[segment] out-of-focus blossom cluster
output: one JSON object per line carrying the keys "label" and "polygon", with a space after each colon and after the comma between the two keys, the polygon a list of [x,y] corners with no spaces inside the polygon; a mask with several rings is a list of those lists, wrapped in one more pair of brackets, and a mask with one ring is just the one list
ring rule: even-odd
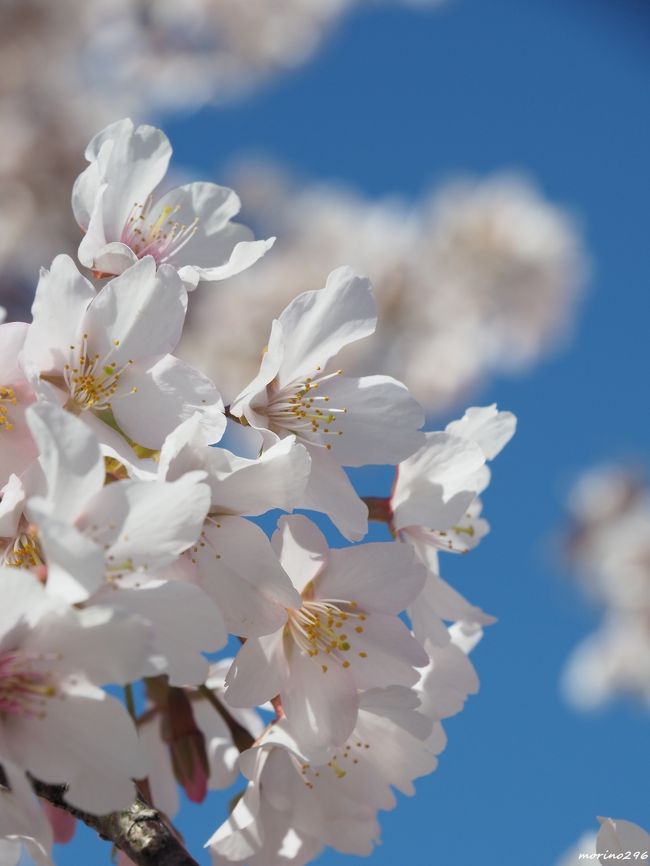
{"label": "out-of-focus blossom cluster", "polygon": [[[182,4],[161,0],[4,0],[0,4],[0,133],[3,144],[0,156],[0,295],[14,310],[28,310],[30,274],[58,252],[72,252],[79,236],[67,210],[68,190],[80,167],[81,148],[95,130],[127,113],[144,118],[206,102],[232,100],[277,72],[305,63],[345,12],[372,0],[188,0]],[[434,5],[441,0],[425,0],[417,5]]]}
{"label": "out-of-focus blossom cluster", "polygon": [[610,864],[626,860],[643,863],[650,861],[650,835],[638,825],[626,820],[598,817],[600,825],[599,831],[585,833],[571,850],[558,861],[557,866],[582,866],[586,863],[598,863],[602,866],[610,866]]}
{"label": "out-of-focus blossom cluster", "polygon": [[253,373],[248,341],[262,340],[267,321],[333,260],[346,261],[372,278],[381,315],[378,333],[372,346],[358,344],[344,355],[344,362],[354,368],[391,370],[407,380],[417,397],[430,411],[440,411],[460,401],[475,384],[501,371],[519,371],[536,361],[566,334],[573,321],[586,274],[586,260],[579,232],[568,214],[546,201],[526,179],[509,175],[448,183],[415,205],[394,198],[372,201],[347,189],[320,184],[299,188],[270,165],[249,163],[236,173],[238,189],[242,190],[249,220],[263,233],[272,225],[278,240],[275,252],[252,273],[238,278],[235,291],[200,296],[192,309],[181,354],[219,376],[225,393],[232,392],[239,377]]}
{"label": "out-of-focus blossom cluster", "polygon": [[[244,776],[232,813],[207,841],[214,863],[307,864],[327,845],[345,854],[370,854],[380,837],[378,812],[396,806],[394,790],[413,795],[413,780],[434,771],[447,741],[441,721],[460,712],[479,682],[468,655],[493,619],[441,578],[440,553],[468,553],[489,531],[480,500],[491,479],[489,465],[515,433],[516,418],[494,406],[472,407],[442,430],[423,432],[424,412],[404,383],[384,373],[352,376],[339,363],[348,345],[374,337],[378,309],[370,281],[345,265],[294,297],[250,350],[259,367],[226,407],[212,378],[176,356],[191,293],[216,291],[215,284],[252,267],[274,246],[235,221],[240,199],[228,188],[200,181],[161,192],[172,146],[162,131],[124,119],[95,134],[85,151],[88,164],[74,182],[71,207],[82,234],[76,258],[61,253],[40,273],[30,321],[0,323],[0,858],[13,866],[25,851],[41,866],[51,865],[52,842],[68,842],[75,830],[71,814],[101,815],[130,807],[137,793],[171,819],[178,810],[180,785],[192,802],[202,802],[210,788],[228,788]],[[345,467],[392,466],[394,482],[388,495],[359,497]],[[254,459],[231,452],[223,440],[228,424],[244,428],[256,443]],[[351,544],[333,549],[317,524],[327,517]],[[235,659],[206,658],[225,647],[229,635],[239,639]],[[125,864],[136,844],[128,833],[114,838]],[[384,541],[366,542],[369,519],[385,524]],[[124,686],[124,703],[103,687]],[[268,514],[270,539],[255,519]],[[45,817],[34,791],[47,800]]]}
{"label": "out-of-focus blossom cluster", "polygon": [[615,697],[632,696],[650,707],[650,491],[641,474],[621,466],[604,466],[591,471],[579,480],[571,494],[570,503],[572,526],[568,541],[568,550],[575,573],[591,599],[604,608],[603,619],[597,630],[579,645],[568,662],[564,677],[565,692],[573,702],[585,709],[592,709]]}

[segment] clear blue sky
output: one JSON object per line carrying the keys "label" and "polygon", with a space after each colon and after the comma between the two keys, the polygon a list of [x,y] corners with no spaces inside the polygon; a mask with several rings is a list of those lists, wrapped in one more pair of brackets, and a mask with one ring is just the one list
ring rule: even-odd
{"label": "clear blue sky", "polygon": [[[648,461],[650,410],[648,406],[650,254],[648,240],[649,167],[650,6],[629,0],[450,0],[446,7],[421,13],[395,8],[368,9],[349,19],[312,63],[281,79],[241,104],[166,123],[179,162],[205,176],[243,150],[268,153],[309,177],[344,179],[372,195],[395,191],[409,195],[457,170],[481,173],[516,165],[532,173],[550,198],[569,205],[582,220],[596,271],[571,348],[523,378],[498,380],[477,396],[476,402],[496,402],[520,416],[518,436],[498,460],[485,507],[494,532],[471,557],[446,560],[446,572],[478,604],[500,618],[474,654],[483,687],[461,716],[448,722],[449,743],[436,774],[418,782],[416,799],[402,799],[397,810],[382,817],[384,844],[374,853],[375,866],[395,866],[399,863],[504,866],[549,866],[601,814],[629,818],[650,827],[647,786],[648,717],[635,706],[617,705],[596,716],[580,716],[563,705],[557,678],[569,651],[598,621],[563,574],[549,538],[563,525],[563,496],[576,473],[598,460],[633,455]],[[206,807],[184,811],[180,824],[194,853],[225,815],[227,798],[216,794]],[[82,831],[77,842],[58,853],[61,866],[109,862],[101,846]],[[329,852],[318,861],[325,866],[352,860]],[[374,478],[363,476],[370,493]]]}

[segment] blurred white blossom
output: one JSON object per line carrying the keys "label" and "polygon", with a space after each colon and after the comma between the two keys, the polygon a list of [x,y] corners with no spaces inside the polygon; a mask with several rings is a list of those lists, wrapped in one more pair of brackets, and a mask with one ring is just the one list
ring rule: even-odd
{"label": "blurred white blossom", "polygon": [[515,372],[537,361],[570,329],[587,271],[586,256],[578,229],[569,214],[549,202],[524,178],[503,174],[486,179],[451,182],[414,204],[395,199],[370,200],[347,189],[317,183],[298,188],[272,166],[252,163],[240,168],[236,184],[248,206],[247,220],[256,224],[258,235],[272,225],[279,239],[273,251],[249,273],[235,279],[233,290],[195,298],[181,354],[217,377],[224,392],[229,398],[255,373],[250,347],[265,340],[269,319],[279,314],[288,301],[317,282],[321,274],[344,261],[373,280],[380,313],[380,325],[372,345],[357,344],[344,352],[343,366],[360,372],[370,368],[405,378],[416,397],[431,411],[442,411],[487,377],[503,371]]}
{"label": "blurred white blossom", "polygon": [[[344,14],[356,7],[374,4],[374,0],[187,0],[182,4],[158,0],[0,0],[0,132],[3,144],[0,156],[0,294],[15,318],[26,309],[25,292],[38,268],[61,252],[73,252],[81,237],[69,210],[69,186],[83,166],[82,147],[94,131],[129,113],[142,120],[206,103],[230,101],[263,84],[270,76],[306,63]],[[390,0],[410,6],[436,6],[441,0]]]}
{"label": "blurred white blossom", "polygon": [[630,695],[640,700],[650,708],[650,492],[638,475],[622,467],[606,466],[592,470],[579,480],[570,496],[570,507],[574,521],[569,541],[569,551],[576,574],[589,596],[605,610],[600,626],[578,646],[570,658],[564,674],[564,687],[571,701],[584,709],[591,709],[617,696]]}

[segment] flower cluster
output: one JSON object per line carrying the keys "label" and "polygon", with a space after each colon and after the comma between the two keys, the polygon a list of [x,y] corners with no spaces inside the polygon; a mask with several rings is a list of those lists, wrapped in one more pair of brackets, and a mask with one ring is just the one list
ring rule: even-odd
{"label": "flower cluster", "polygon": [[[247,782],[231,814],[207,842],[215,862],[307,863],[326,845],[346,853],[368,854],[379,837],[377,812],[395,806],[393,788],[412,794],[414,779],[433,771],[446,741],[440,721],[458,712],[479,683],[467,655],[492,619],[442,579],[438,555],[471,550],[488,530],[479,499],[490,478],[487,466],[514,434],[515,418],[495,407],[474,408],[439,432],[423,432],[424,413],[405,385],[387,375],[349,376],[339,363],[346,346],[373,335],[377,317],[371,282],[344,266],[331,272],[323,288],[299,293],[272,324],[267,341],[250,349],[262,359],[257,373],[226,408],[212,379],[175,356],[187,312],[188,294],[250,267],[272,245],[231,220],[240,205],[233,191],[206,182],[157,193],[171,154],[163,132],[123,119],[94,136],[85,153],[89,164],[73,185],[72,208],[83,233],[76,262],[62,254],[40,275],[30,322],[0,324],[2,380],[0,384],[0,762],[0,844],[10,860],[24,846],[41,863],[49,863],[52,839],[69,839],[71,826],[60,806],[97,816],[129,808],[137,795],[171,819],[178,808],[178,784],[198,803],[210,787],[229,787],[241,772]],[[395,466],[393,488],[387,496],[359,497],[344,467]],[[58,785],[50,832],[29,784],[41,797]],[[233,660],[205,657],[224,648],[230,634],[242,643]],[[321,528],[328,519],[349,543],[332,549]],[[385,541],[365,542],[369,519],[385,523]],[[271,539],[258,519],[278,510]],[[114,839],[125,857],[135,855],[126,836]]]}
{"label": "flower cluster", "polygon": [[602,466],[587,473],[576,484],[569,501],[573,519],[568,541],[568,551],[571,563],[588,596],[604,609],[603,620],[598,629],[578,646],[570,658],[564,676],[565,691],[572,702],[583,709],[592,709],[620,695],[632,696],[650,708],[650,493],[638,473],[620,466]]}

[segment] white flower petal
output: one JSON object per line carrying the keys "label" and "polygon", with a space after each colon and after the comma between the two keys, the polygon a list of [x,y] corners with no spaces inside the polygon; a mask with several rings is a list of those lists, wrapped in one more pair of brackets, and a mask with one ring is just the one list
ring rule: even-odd
{"label": "white flower petal", "polygon": [[257,636],[270,633],[282,627],[287,619],[287,607],[299,607],[301,601],[288,576],[279,563],[266,535],[260,528],[244,518],[224,516],[206,523],[199,544],[193,549],[192,558],[196,561],[203,589],[214,600],[224,616],[229,632],[244,637]]}
{"label": "white flower petal", "polygon": [[166,436],[174,430],[183,421],[198,413],[206,442],[219,442],[226,427],[223,403],[214,383],[195,369],[171,355],[167,355],[149,369],[136,365],[124,375],[125,390],[137,389],[136,393],[114,403],[113,412],[121,428],[139,444],[149,448],[158,449],[163,445]]}
{"label": "white flower petal", "polygon": [[327,393],[332,407],[348,410],[343,414],[338,414],[332,425],[332,431],[340,435],[331,436],[332,453],[341,465],[354,466],[397,463],[411,455],[423,445],[424,437],[420,429],[424,422],[424,411],[403,384],[388,376],[368,376],[356,379],[340,376],[328,383]]}
{"label": "white flower petal", "polygon": [[345,346],[374,332],[376,324],[376,307],[369,279],[357,276],[349,267],[342,267],[330,273],[325,289],[305,292],[295,298],[281,314],[280,319],[285,338],[284,358],[279,373],[280,386],[312,374],[319,367],[325,367],[328,361]]}
{"label": "white flower petal", "polygon": [[473,485],[475,475],[484,464],[485,460],[482,450],[472,441],[444,433],[425,433],[426,443],[419,451],[399,465],[391,502],[394,526],[398,529],[406,527],[423,525],[431,529],[448,530],[462,519],[476,495],[476,489]]}
{"label": "white flower petal", "polygon": [[330,552],[325,537],[315,524],[303,516],[296,515],[291,517],[282,517],[278,522],[278,527],[272,538],[272,545],[285,571],[289,576],[295,588],[301,593],[310,581],[314,580],[327,563]]}
{"label": "white flower petal", "polygon": [[122,704],[86,682],[68,680],[65,684],[65,698],[57,697],[49,698],[44,716],[11,716],[4,721],[6,740],[18,762],[39,779],[55,784],[67,783],[66,799],[72,804],[94,814],[103,814],[127,807],[134,799],[135,791],[131,778],[143,778],[146,768],[140,753],[136,731]]}
{"label": "white flower petal", "polygon": [[74,520],[79,514],[85,502],[104,487],[105,469],[98,441],[94,434],[80,419],[51,403],[43,402],[30,407],[27,412],[27,421],[40,451],[40,461],[47,483],[47,493],[44,499],[47,508],[59,520]]}
{"label": "white flower petal", "polygon": [[517,422],[516,418],[511,412],[498,412],[496,404],[484,407],[474,407],[467,409],[462,418],[447,425],[446,431],[452,434],[469,439],[477,443],[482,450],[488,460],[493,459],[511,439],[515,432]]}

